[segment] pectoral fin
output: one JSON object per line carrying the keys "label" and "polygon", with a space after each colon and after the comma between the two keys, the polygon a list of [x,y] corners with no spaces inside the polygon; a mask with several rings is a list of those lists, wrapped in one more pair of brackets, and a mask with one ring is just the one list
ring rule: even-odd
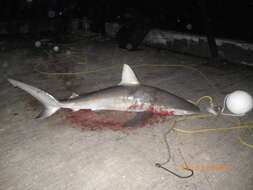
{"label": "pectoral fin", "polygon": [[148,119],[154,114],[151,112],[136,112],[136,116],[129,122],[127,123],[123,126],[124,128],[137,126],[139,125],[143,125],[147,119]]}

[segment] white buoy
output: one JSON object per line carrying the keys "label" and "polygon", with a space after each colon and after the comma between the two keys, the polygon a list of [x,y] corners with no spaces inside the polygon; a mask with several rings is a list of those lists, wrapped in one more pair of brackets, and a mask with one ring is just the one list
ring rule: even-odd
{"label": "white buoy", "polygon": [[253,106],[253,100],[252,96],[248,93],[244,91],[240,90],[237,90],[230,94],[228,94],[225,100],[226,105],[228,110],[234,114],[239,115],[243,115],[252,110]]}
{"label": "white buoy", "polygon": [[54,46],[53,49],[56,53],[57,52],[59,51],[59,47],[58,46]]}
{"label": "white buoy", "polygon": [[40,41],[36,41],[34,45],[35,45],[35,47],[39,48],[41,46],[41,42]]}

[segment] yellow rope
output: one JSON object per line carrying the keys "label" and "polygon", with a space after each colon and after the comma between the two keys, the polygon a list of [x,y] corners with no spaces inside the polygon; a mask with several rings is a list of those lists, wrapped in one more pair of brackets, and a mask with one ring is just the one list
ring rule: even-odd
{"label": "yellow rope", "polygon": [[[41,62],[34,65],[33,70],[41,74],[48,75],[79,75],[84,74],[97,73],[111,70],[115,69],[120,68],[123,66],[121,65],[108,66],[97,69],[85,71],[73,72],[52,72],[42,71],[37,68],[44,63]],[[139,64],[131,67],[134,67],[132,68],[139,67],[173,67],[187,67],[192,69],[193,70],[200,72],[192,67],[187,65],[162,64]],[[82,63],[83,65],[87,65],[89,63]]]}
{"label": "yellow rope", "polygon": [[[61,76],[66,75],[64,76],[77,75],[88,74],[93,73],[97,73],[115,69],[123,67],[120,65],[109,66],[97,69],[85,71],[73,72],[53,72],[41,71],[38,67],[46,62],[42,62],[38,63],[33,66],[33,70],[41,74],[48,75],[56,75]],[[199,73],[207,82],[210,86],[215,89],[215,87],[203,73],[197,69],[193,67],[194,65],[174,64],[139,64],[132,67],[181,67],[189,69]],[[78,50],[74,50],[77,51],[70,54],[84,54],[84,52]],[[67,57],[68,55],[61,53],[61,54],[56,55],[58,56]],[[88,65],[89,63],[86,62],[87,61],[81,60],[85,62],[84,64],[84,65]],[[45,53],[49,54],[48,52]],[[84,58],[82,57],[81,57],[82,59]]]}
{"label": "yellow rope", "polygon": [[54,75],[61,76],[66,75],[64,76],[69,75],[78,75],[85,74],[96,73],[103,72],[109,70],[116,69],[114,68],[119,68],[119,66],[113,66],[105,67],[98,69],[91,70],[87,71],[73,72],[50,72],[42,71],[38,69],[38,65],[39,66],[43,63],[39,63],[35,65],[33,69],[37,72],[41,74],[48,75]]}
{"label": "yellow rope", "polygon": [[[239,125],[238,126],[223,128],[216,128],[198,129],[189,130],[178,128],[173,128],[174,131],[186,134],[193,134],[209,132],[214,131],[223,131],[232,130],[249,129],[253,129],[253,121],[249,121],[242,124],[241,125],[240,119],[236,118]],[[215,117],[215,115],[209,114],[198,114],[200,115],[182,116],[177,118],[176,121],[191,120],[195,119],[199,119],[206,118]],[[198,104],[204,99],[209,99],[211,105],[214,101],[212,97],[208,96],[204,96],[200,98],[195,102],[190,100],[187,100],[192,103],[197,105]],[[249,148],[253,149],[253,145],[246,142],[238,135],[238,137],[239,143]]]}
{"label": "yellow rope", "polygon": [[249,148],[253,149],[253,145],[245,142],[238,134],[238,137],[237,137],[240,143],[241,144],[248,147]]}
{"label": "yellow rope", "polygon": [[187,130],[178,128],[174,128],[174,130],[181,133],[192,134],[201,133],[213,131],[223,131],[228,130],[249,129],[253,129],[253,126],[249,126],[245,125],[246,126],[237,126],[225,128],[213,128],[201,129]]}

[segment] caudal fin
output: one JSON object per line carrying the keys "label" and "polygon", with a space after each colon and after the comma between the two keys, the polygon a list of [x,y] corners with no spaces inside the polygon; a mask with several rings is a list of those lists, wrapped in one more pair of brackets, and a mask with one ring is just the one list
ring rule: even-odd
{"label": "caudal fin", "polygon": [[43,119],[48,117],[55,113],[57,110],[61,108],[61,106],[59,102],[51,95],[46,92],[35,87],[29,85],[12,79],[8,79],[8,80],[13,86],[18,87],[30,94],[38,100],[43,104],[45,109],[41,112],[37,118]]}

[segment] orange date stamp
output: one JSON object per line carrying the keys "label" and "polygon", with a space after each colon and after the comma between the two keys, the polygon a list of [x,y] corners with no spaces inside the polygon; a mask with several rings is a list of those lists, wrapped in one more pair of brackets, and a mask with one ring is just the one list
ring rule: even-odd
{"label": "orange date stamp", "polygon": [[207,166],[203,165],[197,165],[187,166],[183,165],[179,167],[182,169],[188,168],[194,171],[225,171],[230,170],[233,168],[227,165],[211,165]]}

